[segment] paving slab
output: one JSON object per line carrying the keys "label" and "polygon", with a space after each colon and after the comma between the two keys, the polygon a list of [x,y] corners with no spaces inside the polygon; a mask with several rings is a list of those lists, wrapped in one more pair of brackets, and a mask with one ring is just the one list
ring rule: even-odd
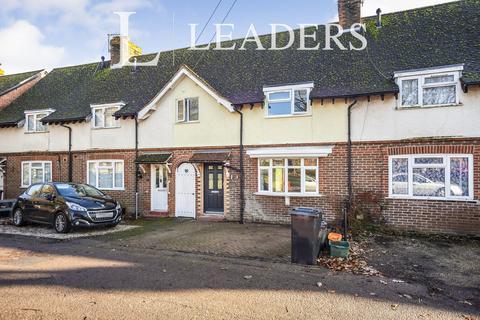
{"label": "paving slab", "polygon": [[120,243],[126,246],[147,249],[165,250],[208,254],[222,256],[286,261],[290,261],[291,236],[289,227],[272,225],[227,223],[174,220],[171,224],[162,226],[155,230],[126,239],[122,239]]}

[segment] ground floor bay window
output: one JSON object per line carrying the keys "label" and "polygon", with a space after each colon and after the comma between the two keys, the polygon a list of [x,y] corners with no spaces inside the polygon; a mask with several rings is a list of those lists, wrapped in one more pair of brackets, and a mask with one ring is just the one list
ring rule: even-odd
{"label": "ground floor bay window", "polygon": [[319,159],[329,156],[333,150],[333,146],[301,146],[297,147],[252,148],[247,150],[247,155],[256,160],[258,167],[258,195],[282,196],[288,197],[319,196]]}
{"label": "ground floor bay window", "polygon": [[123,160],[101,160],[99,161],[88,161],[87,165],[88,169],[87,180],[88,184],[92,185],[101,190],[124,190],[124,164]]}
{"label": "ground floor bay window", "polygon": [[389,160],[389,192],[391,197],[422,199],[457,200],[473,200],[473,155],[447,154],[449,155],[407,155],[391,156]]}
{"label": "ground floor bay window", "polygon": [[258,178],[259,184],[259,193],[274,194],[306,194],[313,195],[318,194],[318,159],[314,158],[271,159],[262,159],[258,159],[259,167],[259,174]]}

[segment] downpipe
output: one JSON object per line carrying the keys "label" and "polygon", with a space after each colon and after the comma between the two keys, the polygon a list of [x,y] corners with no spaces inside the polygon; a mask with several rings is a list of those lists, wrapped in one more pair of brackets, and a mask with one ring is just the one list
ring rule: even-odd
{"label": "downpipe", "polygon": [[244,224],[244,164],[243,155],[244,151],[243,138],[243,114],[239,109],[239,107],[235,107],[235,112],[239,114],[240,116],[240,140],[239,144],[240,154],[240,168],[239,172],[240,178],[240,224]]}
{"label": "downpipe", "polygon": [[351,114],[353,107],[358,103],[357,98],[354,98],[353,102],[348,106],[347,119],[348,117],[348,129],[347,152],[347,169],[348,199],[344,205],[343,212],[343,219],[344,223],[343,234],[344,239],[347,239],[348,229],[348,215],[352,209],[353,201],[353,167],[352,144],[352,137],[351,118],[352,118]]}
{"label": "downpipe", "polygon": [[68,129],[69,135],[69,139],[68,137],[69,142],[68,151],[68,182],[73,182],[73,164],[72,145],[72,128],[63,124],[59,125],[64,128]]}

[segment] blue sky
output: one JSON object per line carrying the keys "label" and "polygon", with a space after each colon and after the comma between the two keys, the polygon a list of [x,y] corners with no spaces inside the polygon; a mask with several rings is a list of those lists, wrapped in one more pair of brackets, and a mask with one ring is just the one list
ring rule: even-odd
{"label": "blue sky", "polygon": [[[190,40],[190,23],[197,23],[201,29],[217,4],[219,0],[44,0],[0,0],[0,66],[7,74],[45,68],[50,69],[55,67],[85,63],[96,61],[104,54],[108,58],[107,34],[119,32],[118,16],[114,15],[113,11],[133,11],[137,13],[130,18],[130,35],[133,41],[142,48],[145,53],[189,46]],[[337,0],[239,0],[225,23],[235,23],[234,37],[243,37],[247,31],[250,24],[254,23],[258,33],[269,33],[271,23],[283,23],[294,27],[300,23],[311,23],[320,24],[335,21],[337,17]],[[452,1],[451,0],[364,0],[363,16],[372,15],[379,6],[384,13]],[[234,0],[223,0],[218,10],[201,39],[202,43],[209,41],[214,32],[213,24],[220,22]]]}

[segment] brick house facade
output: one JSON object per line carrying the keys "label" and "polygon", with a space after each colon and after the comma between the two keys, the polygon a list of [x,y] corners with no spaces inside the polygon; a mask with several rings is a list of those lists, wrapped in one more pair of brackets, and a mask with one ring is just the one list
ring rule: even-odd
{"label": "brick house facade", "polygon": [[[372,219],[403,230],[413,230],[430,233],[460,233],[477,235],[480,228],[480,168],[480,139],[435,139],[433,140],[416,140],[400,142],[386,142],[354,143],[353,148],[353,187],[355,198],[355,206],[358,212]],[[388,159],[389,155],[410,154],[472,154],[474,158],[474,201],[399,199],[389,198],[388,181]],[[291,208],[301,206],[314,207],[322,210],[330,223],[340,223],[342,219],[342,211],[348,195],[347,180],[345,173],[347,162],[347,153],[346,144],[335,144],[331,156],[319,158],[318,166],[319,174],[319,196],[305,197],[291,196],[287,205],[284,196],[267,196],[258,194],[258,160],[250,157],[244,152],[245,200],[244,220],[250,222],[287,224],[291,221],[288,213]],[[239,166],[239,147],[228,146],[231,156],[228,166],[224,168],[225,210],[221,215],[207,216],[203,207],[204,169],[205,164],[197,164],[196,193],[196,215],[198,219],[240,221],[240,204],[239,171],[233,170]],[[87,164],[88,160],[112,159],[125,160],[125,190],[106,192],[120,201],[130,215],[134,213],[135,203],[135,150],[75,152],[73,156],[73,177],[75,182],[86,182]],[[52,180],[66,181],[68,169],[67,154],[38,153],[34,155],[28,154],[7,155],[6,186],[7,197],[14,197],[24,190],[20,188],[21,161],[52,161]],[[170,171],[168,178],[168,212],[162,212],[164,216],[175,217],[175,171],[180,164],[187,162],[198,148],[190,149],[160,149],[139,152],[171,152]],[[143,215],[151,211],[151,193],[150,166],[145,166],[139,181],[139,195],[140,211]],[[247,149],[256,147],[247,145]]]}

